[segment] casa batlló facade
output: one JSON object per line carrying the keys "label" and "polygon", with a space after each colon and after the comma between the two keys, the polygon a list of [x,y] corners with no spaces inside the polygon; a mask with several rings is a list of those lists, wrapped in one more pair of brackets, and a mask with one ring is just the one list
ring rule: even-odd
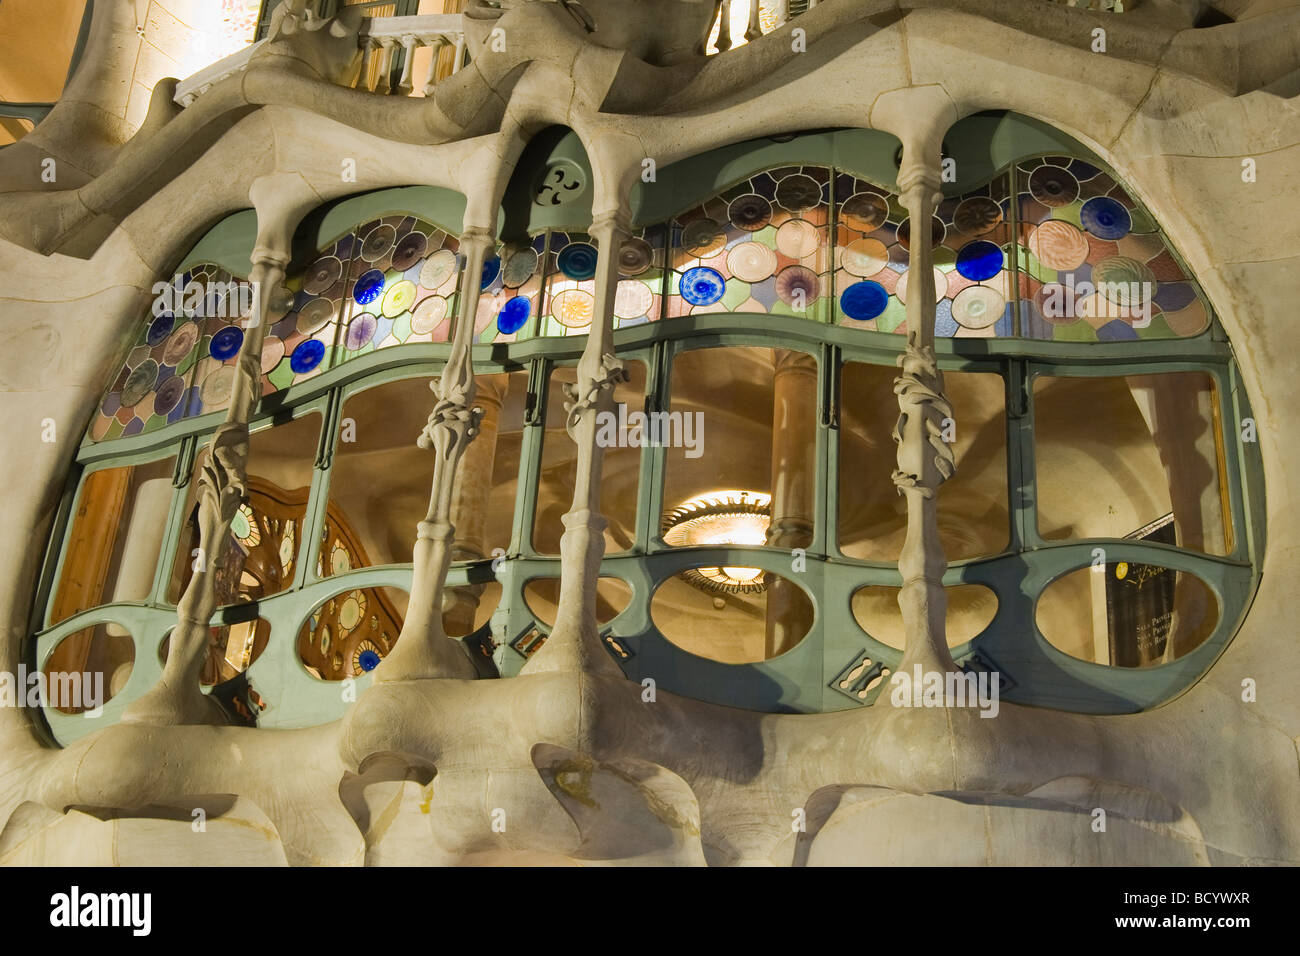
{"label": "casa batll\u00f3 facade", "polygon": [[1081,3],[622,0],[208,4],[209,24],[184,4],[98,0],[70,19],[67,85],[41,102],[0,104],[12,144],[0,149],[0,366],[6,546],[0,550],[0,863],[33,864],[1243,865],[1300,863],[1295,555],[1300,386],[1289,336],[1300,288],[1300,6],[1266,0]]}

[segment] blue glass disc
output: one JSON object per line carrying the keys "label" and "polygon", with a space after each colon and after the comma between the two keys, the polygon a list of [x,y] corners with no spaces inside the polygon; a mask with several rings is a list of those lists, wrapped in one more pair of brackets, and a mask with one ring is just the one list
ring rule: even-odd
{"label": "blue glass disc", "polygon": [[364,673],[372,671],[378,666],[381,661],[380,656],[373,650],[367,648],[358,655],[358,663]]}
{"label": "blue glass disc", "polygon": [[356,282],[354,288],[354,299],[358,304],[367,305],[378,299],[383,288],[385,280],[385,274],[376,268],[363,274]]}
{"label": "blue glass disc", "polygon": [[234,326],[228,326],[215,334],[210,341],[209,350],[212,357],[223,362],[237,354],[242,344],[244,337],[242,330]]}
{"label": "blue glass disc", "polygon": [[957,271],[965,278],[977,282],[992,278],[1002,270],[1004,263],[1004,255],[999,246],[989,240],[976,240],[963,246],[957,254],[956,265]]}
{"label": "blue glass disc", "polygon": [[314,338],[303,342],[296,348],[290,359],[290,368],[294,373],[299,374],[310,372],[320,364],[324,357],[326,349],[324,343]]}
{"label": "blue glass disc", "polygon": [[683,273],[679,282],[680,293],[690,304],[698,306],[712,305],[721,299],[725,291],[725,279],[718,271],[707,267],[694,267]]}
{"label": "blue glass disc", "polygon": [[1104,342],[1127,341],[1137,340],[1139,336],[1129,323],[1121,320],[1112,320],[1100,326],[1097,330],[1097,340]]}
{"label": "blue glass disc", "polygon": [[841,295],[841,308],[849,318],[861,321],[873,319],[885,311],[889,296],[883,285],[875,281],[863,280],[848,286]]}
{"label": "blue glass disc", "polygon": [[574,242],[566,246],[557,256],[557,265],[566,277],[574,280],[581,281],[593,278],[596,272],[598,255],[596,248],[590,244],[579,242]]}
{"label": "blue glass disc", "polygon": [[531,310],[531,303],[527,296],[516,296],[507,301],[498,315],[497,322],[500,333],[509,334],[519,331],[527,323]]}
{"label": "blue glass disc", "polygon": [[1100,196],[1090,199],[1084,203],[1080,211],[1080,220],[1084,228],[1098,238],[1106,240],[1118,240],[1128,234],[1132,226],[1130,214],[1122,204],[1110,197]]}
{"label": "blue glass disc", "polygon": [[501,260],[498,256],[494,256],[485,260],[482,271],[481,278],[481,291],[486,290],[495,282],[501,271],[502,265]]}
{"label": "blue glass disc", "polygon": [[156,346],[166,339],[173,329],[174,323],[174,317],[173,313],[164,312],[153,321],[148,330],[146,340],[150,347]]}

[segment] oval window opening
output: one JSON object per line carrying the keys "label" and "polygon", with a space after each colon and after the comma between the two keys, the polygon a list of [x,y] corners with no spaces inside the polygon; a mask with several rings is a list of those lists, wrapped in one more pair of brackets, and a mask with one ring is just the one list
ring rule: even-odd
{"label": "oval window opening", "polygon": [[1045,588],[1036,608],[1036,623],[1046,640],[1055,648],[1080,660],[1116,667],[1149,667],[1174,661],[1196,649],[1213,633],[1220,614],[1217,600],[1208,586],[1195,575],[1155,565],[1118,561],[1103,566],[1080,568],[1061,577]]}
{"label": "oval window opening", "polygon": [[[557,576],[530,580],[525,586],[524,595],[528,608],[537,620],[549,627],[554,627],[559,596],[560,580]],[[602,576],[597,581],[597,625],[603,626],[611,621],[627,607],[631,598],[631,589],[622,579],[610,576]]]}
{"label": "oval window opening", "polygon": [[808,595],[799,585],[775,573],[752,568],[727,568],[748,580],[761,582],[761,588],[727,591],[707,586],[709,568],[689,569],[664,581],[655,592],[651,604],[651,616],[656,628],[670,643],[691,654],[721,663],[740,664],[763,662],[791,650],[806,636],[813,622],[814,608]]}
{"label": "oval window opening", "polygon": [[[200,681],[203,686],[215,686],[233,679],[246,670],[258,659],[268,644],[271,630],[269,622],[260,618],[249,621],[209,628],[209,640],[200,674]],[[159,647],[159,660],[165,665],[169,654],[170,632]]]}
{"label": "oval window opening", "polygon": [[398,640],[410,596],[400,588],[358,588],[340,593],[320,604],[306,620],[299,632],[297,644],[300,659],[310,674],[320,680],[335,681],[363,676],[377,668]]}
{"label": "oval window opening", "polygon": [[126,629],[115,623],[102,623],[73,633],[63,638],[52,652],[45,666],[46,698],[49,706],[65,714],[78,714],[100,707],[124,689],[133,671],[135,656],[134,640]]}
{"label": "oval window opening", "polygon": [[[965,644],[980,634],[992,621],[998,609],[997,593],[984,585],[962,584],[945,588],[947,600],[946,629],[947,644],[951,648]],[[905,650],[905,631],[898,601],[899,587],[866,585],[854,592],[851,603],[852,612],[856,623],[873,638],[890,647],[899,650]]]}
{"label": "oval window opening", "polygon": [[484,584],[477,584],[449,587],[444,590],[442,601],[444,634],[452,638],[463,638],[475,633],[489,621],[499,604],[502,592],[500,582],[490,581]]}

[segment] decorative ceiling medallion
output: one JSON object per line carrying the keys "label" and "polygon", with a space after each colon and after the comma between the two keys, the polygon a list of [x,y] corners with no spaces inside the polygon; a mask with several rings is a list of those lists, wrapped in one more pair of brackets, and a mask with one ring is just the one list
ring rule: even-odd
{"label": "decorative ceiling medallion", "polygon": [[[662,538],[671,547],[706,547],[763,546],[770,521],[770,495],[746,490],[722,490],[698,496],[684,502],[664,517]],[[706,593],[752,594],[765,591],[764,570],[752,567],[727,566],[723,567],[698,567],[685,570],[681,575],[684,580]]]}

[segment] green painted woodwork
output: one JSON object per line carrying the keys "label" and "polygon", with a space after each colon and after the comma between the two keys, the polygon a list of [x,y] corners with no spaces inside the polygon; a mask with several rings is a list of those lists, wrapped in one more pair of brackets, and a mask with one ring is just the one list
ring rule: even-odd
{"label": "green painted woodwork", "polygon": [[[1258,582],[1265,539],[1262,466],[1258,442],[1243,442],[1237,424],[1252,414],[1225,336],[1215,320],[1197,337],[1117,343],[941,338],[934,345],[942,369],[996,372],[1005,381],[1009,518],[1008,547],[999,554],[951,563],[943,583],[987,585],[999,594],[997,614],[983,632],[953,652],[957,662],[998,669],[1011,679],[1004,700],[1085,713],[1118,714],[1153,708],[1190,688],[1218,658],[1241,622]],[[815,534],[803,573],[792,573],[790,552],[770,548],[670,549],[657,537],[663,508],[665,448],[643,447],[633,550],[604,558],[600,574],[621,578],[633,591],[626,610],[602,628],[628,652],[619,662],[631,680],[653,677],[662,690],[733,706],[771,712],[824,712],[871,704],[885,682],[859,701],[833,686],[864,654],[893,669],[902,655],[863,632],[851,614],[850,597],[860,585],[902,585],[896,565],[847,559],[838,547],[839,370],[846,361],[894,367],[904,337],[779,315],[711,314],[682,317],[619,330],[612,336],[620,357],[645,363],[650,408],[667,409],[672,359],[690,348],[747,345],[805,350],[819,358]],[[1102,376],[1200,370],[1214,377],[1224,430],[1224,468],[1234,532],[1232,553],[1219,557],[1128,539],[1043,540],[1036,528],[1032,382],[1036,375]],[[263,400],[254,427],[318,411],[324,428],[292,589],[259,602],[254,610],[272,625],[272,641],[246,674],[270,706],[259,727],[304,727],[337,718],[347,709],[337,683],[314,680],[299,661],[295,644],[301,624],[319,603],[356,587],[389,586],[410,590],[411,564],[376,567],[321,579],[314,574],[341,408],[348,395],[384,382],[437,375],[450,346],[419,344],[374,351]],[[1196,575],[1211,589],[1220,606],[1220,621],[1206,643],[1175,662],[1137,670],[1097,665],[1071,658],[1048,644],[1033,621],[1036,601],[1050,581],[1091,563],[1098,545],[1113,559],[1155,563]],[[181,533],[184,486],[174,492],[153,592],[146,601],[100,607],[48,628],[45,613],[62,561],[62,544],[85,472],[178,455],[178,484],[187,480],[195,451],[225,415],[221,411],[148,434],[83,446],[56,525],[38,597],[42,629],[34,638],[33,660],[42,664],[62,637],[103,620],[125,626],[138,641],[135,669],[125,690],[95,720],[47,712],[50,739],[65,744],[111,721],[162,673],[156,650],[176,618],[163,596],[171,558]],[[696,658],[667,641],[650,620],[653,589],[686,567],[729,563],[758,567],[781,574],[805,590],[816,608],[812,630],[792,651],[757,665],[727,665]],[[536,411],[524,425],[513,537],[505,560],[453,564],[447,585],[498,581],[503,597],[487,628],[465,640],[477,644],[491,634],[500,676],[516,675],[525,659],[513,642],[539,625],[527,607],[522,589],[533,578],[559,576],[560,558],[535,553],[532,533],[544,429],[545,384],[552,368],[578,360],[586,337],[556,337],[473,347],[478,373],[528,369]],[[638,185],[633,198],[638,222],[667,218],[726,185],[773,164],[825,162],[890,187],[895,140],[867,130],[797,136],[792,142],[753,141],[660,169],[656,184]],[[981,113],[954,126],[945,141],[961,172],[958,193],[1029,155],[1067,153],[1103,165],[1082,147],[1034,120]],[[458,231],[465,201],[447,190],[409,187],[350,197],[319,212],[305,224],[299,239],[313,250],[359,222],[393,211],[411,212]],[[531,201],[533,174],[519,174],[503,206],[502,229],[585,229],[590,215],[590,178],[584,199],[540,211]],[[255,224],[244,211],[216,225],[185,262],[250,253]],[[575,135],[559,128],[526,156],[537,172],[562,159],[591,174]],[[892,462],[884,462],[877,480],[887,483]]]}

